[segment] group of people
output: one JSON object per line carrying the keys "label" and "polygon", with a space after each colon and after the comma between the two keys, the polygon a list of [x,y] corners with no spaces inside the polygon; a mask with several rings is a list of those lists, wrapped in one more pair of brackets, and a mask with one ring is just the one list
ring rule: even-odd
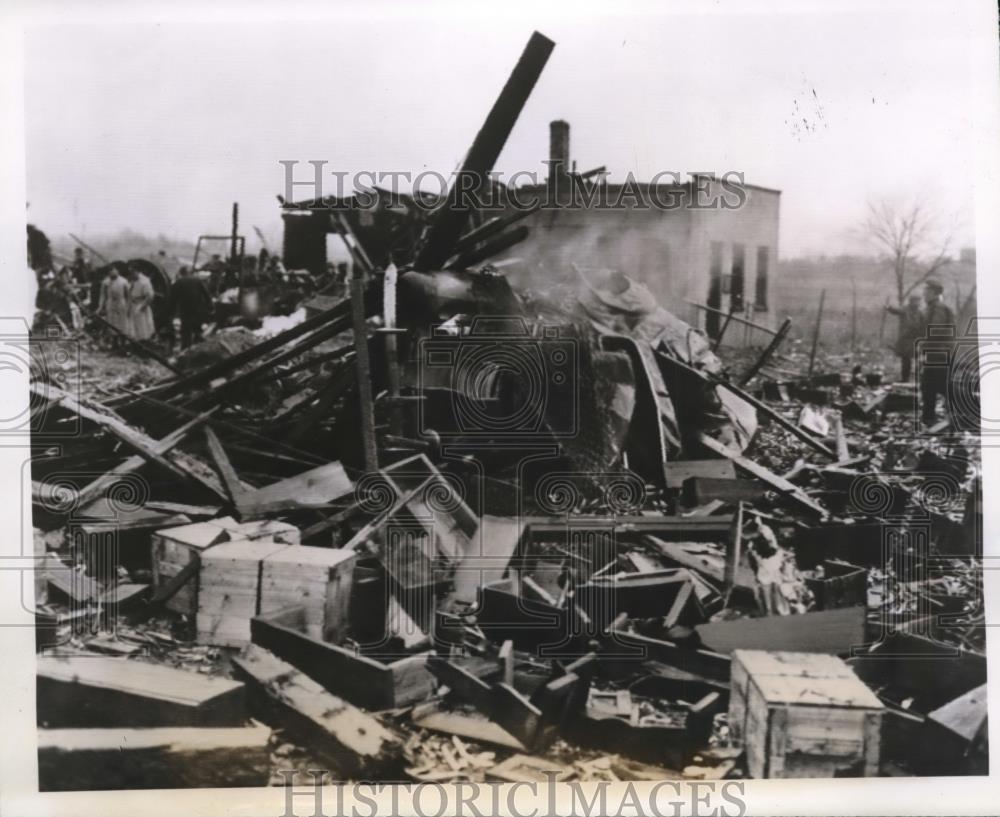
{"label": "group of people", "polygon": [[[149,340],[157,334],[152,302],[157,297],[149,277],[131,265],[125,280],[113,266],[101,285],[98,314],[122,334],[116,335],[117,346],[125,343],[125,337],[140,341]],[[204,325],[212,316],[213,302],[206,286],[187,266],[182,266],[171,286],[166,314],[170,318],[165,333],[169,347],[174,345],[173,320],[176,316],[180,320],[181,348],[186,348],[201,340]]]}
{"label": "group of people", "polygon": [[885,306],[887,311],[899,317],[899,329],[895,349],[901,364],[901,380],[909,383],[914,371],[913,361],[916,357],[920,391],[922,422],[931,427],[937,420],[937,404],[939,395],[943,398],[946,412],[949,398],[950,356],[955,344],[955,319],[953,311],[943,301],[944,286],[934,278],[924,283],[923,306],[919,295],[910,295],[904,307]]}
{"label": "group of people", "polygon": [[141,341],[149,340],[157,333],[153,313],[154,290],[150,279],[133,265],[129,265],[124,277],[116,266],[112,266],[100,286],[97,314],[116,331],[112,338],[112,348],[120,348],[126,344],[126,338]]}

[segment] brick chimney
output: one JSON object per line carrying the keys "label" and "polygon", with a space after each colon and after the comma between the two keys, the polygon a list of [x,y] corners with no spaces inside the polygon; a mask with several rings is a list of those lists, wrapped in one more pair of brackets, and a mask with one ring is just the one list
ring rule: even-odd
{"label": "brick chimney", "polygon": [[570,124],[562,120],[555,120],[550,123],[550,173],[568,174],[570,170]]}

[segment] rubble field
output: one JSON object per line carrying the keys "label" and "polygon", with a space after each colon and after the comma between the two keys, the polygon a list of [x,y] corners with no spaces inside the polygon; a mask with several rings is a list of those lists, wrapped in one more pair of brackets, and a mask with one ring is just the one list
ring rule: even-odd
{"label": "rubble field", "polygon": [[[202,342],[173,358],[135,341],[109,354],[87,329],[32,342],[31,418],[40,784],[42,790],[288,785],[296,772],[320,768],[342,781],[585,781],[979,774],[987,769],[980,440],[955,411],[928,429],[919,425],[915,384],[892,382],[881,350],[835,350],[788,339],[787,321],[764,348],[732,350],[682,320],[627,270],[566,270],[536,288],[515,288],[490,260],[524,238],[523,214],[489,216],[443,205],[418,225],[402,219],[389,247],[351,223],[338,202],[282,203],[291,210],[328,210],[354,257],[349,288],[297,306],[260,329],[214,326]],[[536,33],[471,148],[462,171],[486,178],[553,45]]]}

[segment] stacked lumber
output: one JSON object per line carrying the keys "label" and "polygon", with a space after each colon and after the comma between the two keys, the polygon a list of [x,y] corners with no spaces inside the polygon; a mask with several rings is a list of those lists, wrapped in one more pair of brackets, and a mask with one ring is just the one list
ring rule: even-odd
{"label": "stacked lumber", "polygon": [[280,610],[294,604],[302,606],[304,613],[304,632],[311,637],[331,642],[339,642],[347,635],[349,623],[348,612],[353,573],[357,556],[356,551],[307,546],[282,549],[263,560],[260,584],[260,613],[265,614]]}
{"label": "stacked lumber", "polygon": [[260,612],[261,574],[264,560],[284,550],[294,547],[272,540],[224,542],[206,550],[201,557],[196,624],[197,640],[201,643],[223,646],[241,646],[250,642],[250,620]]}

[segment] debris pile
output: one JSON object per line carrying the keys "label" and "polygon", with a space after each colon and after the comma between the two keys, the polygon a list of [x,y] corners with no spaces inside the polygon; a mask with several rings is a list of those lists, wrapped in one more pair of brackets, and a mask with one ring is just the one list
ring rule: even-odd
{"label": "debris pile", "polygon": [[[350,291],[324,310],[270,336],[211,341],[165,379],[98,398],[73,389],[71,373],[46,367],[44,343],[31,392],[35,442],[31,481],[39,581],[39,714],[43,788],[104,787],[110,729],[134,731],[114,785],[286,785],[281,768],[327,768],[335,778],[431,781],[609,780],[929,773],[934,767],[913,748],[943,729],[958,748],[954,773],[974,773],[985,764],[984,643],[981,560],[981,490],[976,439],[959,432],[917,437],[907,389],[840,372],[774,380],[766,360],[755,360],[747,387],[739,386],[703,335],[674,316],[643,286],[620,272],[544,298],[516,292],[486,263],[508,223],[491,232],[447,205],[381,270],[342,218],[357,260]],[[468,173],[489,172],[553,44],[536,34],[465,159]],[[815,738],[817,719],[832,710],[849,712],[844,734]],[[947,674],[920,657],[950,655]],[[980,729],[967,728],[969,710],[983,711]]]}

